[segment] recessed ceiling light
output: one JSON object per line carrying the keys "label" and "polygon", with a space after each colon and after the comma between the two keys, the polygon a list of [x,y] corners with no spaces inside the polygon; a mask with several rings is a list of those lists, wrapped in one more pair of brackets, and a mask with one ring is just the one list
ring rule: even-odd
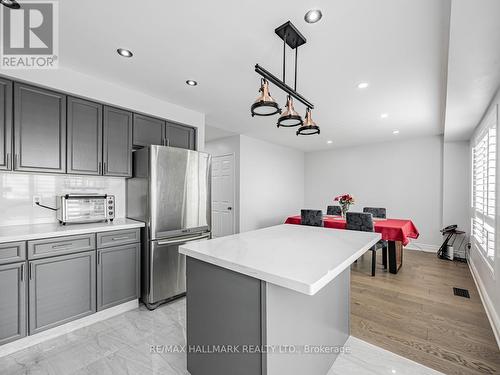
{"label": "recessed ceiling light", "polygon": [[193,80],[187,80],[186,83],[187,85],[192,86],[196,86],[198,84],[197,81]]}
{"label": "recessed ceiling light", "polygon": [[20,5],[17,1],[13,0],[0,0],[0,3],[5,6],[12,9],[20,9]]}
{"label": "recessed ceiling light", "polygon": [[388,118],[388,114],[387,113],[383,113],[379,116],[383,119]]}
{"label": "recessed ceiling light", "polygon": [[395,129],[395,131],[394,129],[392,133],[395,135],[399,134],[401,132],[399,130]]}
{"label": "recessed ceiling light", "polygon": [[117,51],[117,53],[123,57],[129,58],[133,56],[133,54],[130,50],[122,48],[118,48]]}
{"label": "recessed ceiling light", "polygon": [[322,13],[321,10],[317,9],[311,9],[305,14],[304,18],[307,23],[315,23],[319,21],[322,17]]}
{"label": "recessed ceiling light", "polygon": [[327,144],[331,144],[334,142],[332,140],[328,140],[327,143]]}
{"label": "recessed ceiling light", "polygon": [[367,82],[361,82],[356,86],[360,89],[365,89],[369,87],[369,83]]}

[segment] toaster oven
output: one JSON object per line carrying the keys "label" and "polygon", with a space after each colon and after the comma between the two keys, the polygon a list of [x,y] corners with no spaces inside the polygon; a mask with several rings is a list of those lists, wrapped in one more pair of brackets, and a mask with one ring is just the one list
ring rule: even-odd
{"label": "toaster oven", "polygon": [[113,195],[73,194],[65,194],[67,195],[57,197],[57,218],[61,224],[76,223],[84,223],[106,221],[112,221],[115,216],[115,198]]}

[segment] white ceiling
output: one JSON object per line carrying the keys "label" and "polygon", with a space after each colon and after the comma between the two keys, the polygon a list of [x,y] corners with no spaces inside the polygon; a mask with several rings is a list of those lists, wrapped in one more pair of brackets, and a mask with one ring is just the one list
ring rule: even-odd
{"label": "white ceiling", "polygon": [[453,0],[451,11],[450,43],[445,131],[445,139],[450,141],[469,140],[474,129],[478,124],[494,94],[500,86],[500,0]]}
{"label": "white ceiling", "polygon": [[[395,139],[392,129],[400,129],[399,138],[442,134],[444,121],[450,2],[446,0],[309,0],[239,1],[229,0],[207,1],[146,1],[118,0],[97,2],[76,0],[60,1],[60,65],[118,83],[186,107],[206,113],[206,124],[231,132],[246,134],[304,150],[313,150]],[[276,129],[275,118],[250,118],[250,106],[258,94],[259,78],[252,68],[258,62],[278,76],[281,71],[282,42],[274,33],[274,28],[290,19],[308,39],[308,43],[299,49],[298,90],[315,104],[314,119],[321,127],[321,136],[295,137],[295,129]],[[321,8],[324,17],[319,23],[311,25],[304,22],[303,15],[309,8]],[[135,53],[132,59],[122,58],[115,53],[117,47],[129,48]],[[283,104],[285,97],[277,88],[271,87],[271,94]],[[367,90],[358,90],[357,83],[365,80],[371,84]],[[196,88],[185,85],[185,79],[195,79],[200,83]],[[298,103],[295,108],[302,113],[306,110]],[[380,113],[389,113],[388,119],[380,119]],[[326,140],[333,140],[333,145],[327,145]]]}

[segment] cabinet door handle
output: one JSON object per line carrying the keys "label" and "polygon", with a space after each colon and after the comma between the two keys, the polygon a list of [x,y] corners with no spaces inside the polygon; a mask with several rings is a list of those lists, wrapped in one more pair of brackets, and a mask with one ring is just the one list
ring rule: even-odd
{"label": "cabinet door handle", "polygon": [[120,237],[113,237],[112,240],[115,241],[121,240],[125,240],[131,238],[128,236],[124,236]]}
{"label": "cabinet door handle", "polygon": [[32,280],[32,265],[34,264],[30,263],[29,266],[29,280]]}
{"label": "cabinet door handle", "polygon": [[165,138],[166,144],[166,146],[170,146],[170,142],[169,138]]}
{"label": "cabinet door handle", "polygon": [[99,162],[98,165],[98,174],[102,174],[102,162]]}
{"label": "cabinet door handle", "polygon": [[101,262],[101,254],[99,251],[97,254],[97,264],[100,264]]}
{"label": "cabinet door handle", "polygon": [[64,243],[62,244],[52,245],[53,250],[54,249],[58,248],[62,248],[69,247],[73,245],[72,243]]}
{"label": "cabinet door handle", "polygon": [[21,266],[21,270],[20,275],[21,282],[25,281],[24,280],[25,265],[24,262]]}
{"label": "cabinet door handle", "polygon": [[103,166],[103,174],[107,174],[107,164],[105,161],[103,164],[104,168]]}
{"label": "cabinet door handle", "polygon": [[11,166],[10,165],[10,153],[7,153],[6,156],[6,166],[8,170]]}

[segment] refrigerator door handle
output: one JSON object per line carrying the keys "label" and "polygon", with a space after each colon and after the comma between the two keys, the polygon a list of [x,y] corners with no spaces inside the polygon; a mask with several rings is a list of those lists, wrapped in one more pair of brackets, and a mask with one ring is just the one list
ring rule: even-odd
{"label": "refrigerator door handle", "polygon": [[161,241],[158,241],[157,244],[161,246],[164,245],[171,245],[189,242],[190,241],[202,239],[210,237],[210,233],[207,233],[202,235],[193,237],[186,237],[177,239]]}

